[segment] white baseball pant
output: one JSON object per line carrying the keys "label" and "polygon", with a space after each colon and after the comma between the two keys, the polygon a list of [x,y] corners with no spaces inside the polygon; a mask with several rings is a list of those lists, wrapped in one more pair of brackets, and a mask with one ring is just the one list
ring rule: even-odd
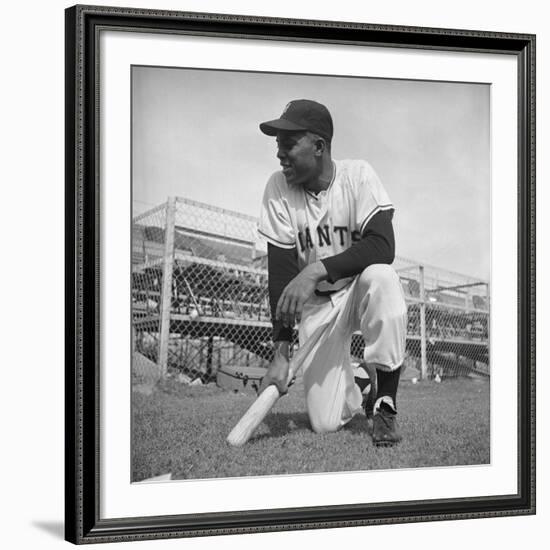
{"label": "white baseball pant", "polygon": [[354,375],[350,359],[350,347],[352,334],[359,329],[365,339],[364,362],[376,363],[376,368],[391,371],[402,365],[405,356],[407,312],[403,291],[398,277],[391,265],[375,264],[367,268],[344,288],[328,297],[314,296],[305,304],[299,329],[300,359],[303,376],[307,409],[313,430],[319,433],[335,431],[344,425],[361,410],[362,396],[358,386],[354,383]]}

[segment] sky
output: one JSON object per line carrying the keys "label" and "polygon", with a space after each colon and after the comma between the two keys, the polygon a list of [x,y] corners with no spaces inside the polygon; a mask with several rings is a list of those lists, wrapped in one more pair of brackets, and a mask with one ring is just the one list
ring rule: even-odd
{"label": "sky", "polygon": [[395,206],[394,225],[397,255],[486,280],[490,278],[490,86],[485,84],[286,74],[151,67],[133,67],[132,79],[132,187],[134,216],[163,202],[170,196],[180,196],[258,217],[263,191],[268,177],[279,168],[274,139],[262,134],[258,127],[260,122],[277,118],[290,100],[304,98],[316,100],[327,106],[335,123],[331,155],[336,159],[365,159],[374,167]]}

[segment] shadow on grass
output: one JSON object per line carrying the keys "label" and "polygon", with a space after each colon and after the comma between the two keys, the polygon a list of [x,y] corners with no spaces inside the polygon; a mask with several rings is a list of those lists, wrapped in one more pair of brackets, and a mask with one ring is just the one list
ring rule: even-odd
{"label": "shadow on grass", "polygon": [[366,416],[362,413],[358,413],[342,428],[344,431],[348,431],[354,434],[365,434],[372,435],[372,421],[367,420]]}
{"label": "shadow on grass", "polygon": [[[269,428],[269,433],[263,433],[253,437],[253,440],[258,441],[276,438],[300,432],[309,432],[314,433],[307,413],[299,413],[295,412],[289,413],[280,413],[269,414],[264,420],[264,424]],[[363,414],[356,414],[341,430],[348,431],[354,434],[372,434],[372,425]]]}
{"label": "shadow on grass", "polygon": [[280,437],[294,432],[311,431],[311,427],[307,413],[299,413],[295,412],[291,413],[285,413],[279,412],[270,414],[264,419],[264,424],[269,428],[269,433],[260,434],[252,438],[256,441]]}

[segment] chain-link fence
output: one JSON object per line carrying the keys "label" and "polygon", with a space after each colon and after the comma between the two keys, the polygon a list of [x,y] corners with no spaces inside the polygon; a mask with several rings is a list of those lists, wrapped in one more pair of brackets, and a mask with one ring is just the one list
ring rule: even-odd
{"label": "chain-link fence", "polygon": [[473,374],[485,376],[489,376],[489,284],[481,280],[402,258],[397,258],[394,266],[400,277],[408,308],[407,349],[408,363],[417,370],[420,378],[434,378],[438,380],[444,377],[453,377]]}
{"label": "chain-link fence", "polygon": [[162,375],[162,371],[159,361],[159,349],[160,339],[162,286],[165,263],[166,205],[162,204],[133,219],[132,231],[132,303],[133,337],[132,377],[134,383],[146,383],[158,380]]}
{"label": "chain-link fence", "polygon": [[[171,373],[190,383],[211,381],[221,367],[266,367],[272,356],[270,315],[267,285],[267,259],[265,248],[257,239],[255,218],[177,197],[134,218],[132,238],[132,312],[134,328],[134,348],[133,375],[135,380],[154,380]],[[435,379],[469,374],[488,375],[489,295],[487,282],[399,258],[393,263],[400,276],[408,307],[407,352],[406,367],[410,377]],[[351,349],[352,357],[359,361],[362,355],[363,342],[360,334],[355,334]]]}

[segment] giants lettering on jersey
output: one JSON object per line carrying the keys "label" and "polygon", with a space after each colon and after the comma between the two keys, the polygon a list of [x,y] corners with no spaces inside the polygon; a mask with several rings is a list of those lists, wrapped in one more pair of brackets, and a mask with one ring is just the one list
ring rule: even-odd
{"label": "giants lettering on jersey", "polygon": [[[264,192],[258,229],[261,236],[273,245],[289,249],[296,247],[299,268],[302,269],[309,264],[343,252],[361,237],[361,232],[371,217],[381,210],[393,209],[392,204],[377,175],[367,162],[359,160],[333,161],[333,178],[327,189],[315,195],[302,187],[288,184],[282,172],[278,171],[271,176]],[[348,282],[343,279],[333,283],[322,281],[318,284],[318,290],[338,290]]]}
{"label": "giants lettering on jersey", "polygon": [[300,252],[304,252],[308,249],[310,250],[315,248],[315,245],[321,249],[325,246],[332,247],[333,243],[338,244],[342,247],[346,247],[347,238],[348,234],[351,238],[351,243],[360,240],[361,236],[359,231],[355,230],[350,231],[348,227],[344,226],[335,226],[331,228],[328,224],[316,226],[316,243],[314,243],[310,229],[307,225],[303,230],[298,231],[298,240],[300,248]]}

